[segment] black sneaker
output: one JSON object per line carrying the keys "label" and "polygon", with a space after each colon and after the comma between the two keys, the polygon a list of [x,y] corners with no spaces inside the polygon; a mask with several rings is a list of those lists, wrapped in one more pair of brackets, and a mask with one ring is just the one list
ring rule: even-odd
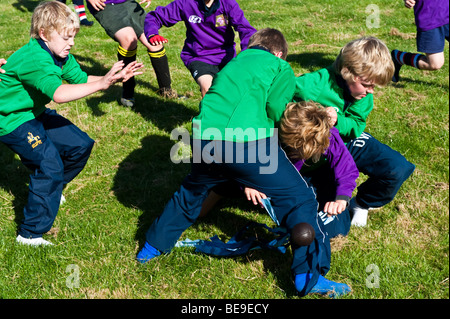
{"label": "black sneaker", "polygon": [[179,97],[176,90],[175,90],[171,88],[160,88],[157,92],[157,94],[164,98],[171,99],[175,99]]}

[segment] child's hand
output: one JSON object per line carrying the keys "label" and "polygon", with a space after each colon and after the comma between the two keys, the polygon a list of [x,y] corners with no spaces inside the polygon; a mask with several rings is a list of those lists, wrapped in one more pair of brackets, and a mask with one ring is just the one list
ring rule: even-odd
{"label": "child's hand", "polygon": [[117,61],[106,75],[102,77],[103,85],[103,89],[107,89],[112,85],[117,82],[124,82],[133,76],[136,75],[142,74],[142,72],[135,72],[139,69],[143,67],[143,64],[135,61],[129,64],[124,68],[124,61]]}
{"label": "child's hand", "polygon": [[152,46],[161,45],[168,42],[168,40],[163,37],[159,35],[155,35],[150,37],[149,38],[149,42]]}
{"label": "child's hand", "polygon": [[0,58],[0,73],[5,73],[5,70],[1,69],[1,66],[7,63],[7,61],[5,59],[1,58]]}
{"label": "child's hand", "polygon": [[347,205],[347,201],[343,200],[338,200],[331,202],[327,202],[324,207],[323,211],[329,215],[327,216],[336,215],[337,215],[341,213],[345,210]]}
{"label": "child's hand", "polygon": [[142,74],[144,72],[135,72],[140,69],[144,66],[143,63],[135,61],[130,63],[125,67],[125,68],[118,73],[118,75],[120,75],[119,81],[125,82],[132,77],[138,75]]}
{"label": "child's hand", "polygon": [[147,5],[143,8],[145,9],[149,6],[150,6],[152,0],[142,0],[138,3],[140,4],[147,3]]}
{"label": "child's hand", "polygon": [[410,9],[414,7],[416,2],[415,0],[404,0],[404,3],[405,7],[409,8]]}
{"label": "child's hand", "polygon": [[263,207],[261,200],[267,198],[267,197],[265,194],[258,191],[254,189],[247,187],[245,187],[244,192],[248,200],[253,202],[254,205],[257,205],[258,203]]}
{"label": "child's hand", "polygon": [[99,11],[103,10],[106,6],[104,2],[106,1],[104,0],[87,0],[92,6],[95,10]]}
{"label": "child's hand", "polygon": [[330,120],[330,124],[334,126],[336,124],[337,120],[337,114],[336,110],[332,107],[328,107],[327,106],[326,111],[328,115]]}

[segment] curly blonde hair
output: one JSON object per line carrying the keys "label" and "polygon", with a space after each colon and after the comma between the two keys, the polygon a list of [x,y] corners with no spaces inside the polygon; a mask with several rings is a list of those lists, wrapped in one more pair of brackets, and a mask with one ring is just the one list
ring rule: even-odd
{"label": "curly blonde hair", "polygon": [[49,1],[45,2],[41,2],[34,10],[31,21],[30,36],[36,39],[40,39],[39,31],[43,30],[45,36],[48,38],[55,29],[59,34],[63,34],[69,30],[77,33],[80,28],[79,20],[76,14],[65,4],[55,1]]}
{"label": "curly blonde hair", "polygon": [[325,108],[321,107],[317,102],[307,101],[308,102],[289,103],[286,108],[280,123],[280,137],[283,144],[289,157],[294,160],[311,160],[316,163],[329,146],[330,130],[332,126],[328,115]]}

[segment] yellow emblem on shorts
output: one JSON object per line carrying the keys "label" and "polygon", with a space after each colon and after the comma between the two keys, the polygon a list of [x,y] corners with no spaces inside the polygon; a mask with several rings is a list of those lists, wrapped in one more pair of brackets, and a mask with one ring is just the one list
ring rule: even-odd
{"label": "yellow emblem on shorts", "polygon": [[215,26],[218,27],[224,26],[228,25],[228,18],[224,15],[223,14],[221,15],[216,16],[216,21]]}
{"label": "yellow emblem on shorts", "polygon": [[28,134],[27,138],[28,142],[32,147],[33,149],[39,145],[43,143],[42,142],[39,136],[32,136],[34,135],[30,132],[28,132]]}

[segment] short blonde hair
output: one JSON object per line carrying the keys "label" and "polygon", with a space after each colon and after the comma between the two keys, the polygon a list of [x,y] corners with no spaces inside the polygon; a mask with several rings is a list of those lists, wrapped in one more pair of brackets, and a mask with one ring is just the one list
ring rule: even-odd
{"label": "short blonde hair", "polygon": [[286,108],[280,123],[280,137],[282,142],[289,157],[294,160],[311,160],[316,163],[329,146],[330,130],[332,126],[328,115],[325,108],[321,107],[318,103],[311,101],[304,101],[296,103],[289,103]]}
{"label": "short blonde hair", "polygon": [[79,20],[76,14],[66,5],[57,1],[50,1],[46,2],[41,2],[35,9],[32,16],[31,23],[30,36],[36,39],[40,39],[39,33],[42,29],[47,38],[55,29],[58,33],[63,34],[68,31],[78,32],[80,28]]}
{"label": "short blonde hair", "polygon": [[343,79],[347,81],[349,80],[354,81],[357,76],[367,81],[370,81],[380,86],[384,86],[390,82],[394,73],[394,64],[389,50],[385,44],[382,41],[375,37],[362,37],[346,44],[341,50],[333,65],[336,72],[342,75]]}

